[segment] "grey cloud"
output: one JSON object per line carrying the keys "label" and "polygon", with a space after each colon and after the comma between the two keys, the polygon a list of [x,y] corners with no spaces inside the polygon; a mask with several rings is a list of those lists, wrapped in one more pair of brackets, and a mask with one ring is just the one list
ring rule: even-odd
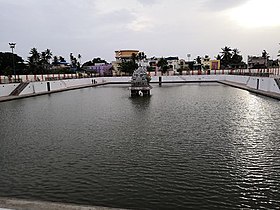
{"label": "grey cloud", "polygon": [[233,8],[246,3],[249,0],[206,0],[202,1],[202,7],[208,10],[215,11],[219,11],[228,9]]}
{"label": "grey cloud", "polygon": [[99,22],[103,24],[107,24],[111,25],[116,24],[120,24],[122,25],[128,23],[132,21],[137,17],[128,10],[126,9],[122,9],[113,12],[100,15],[97,17]]}
{"label": "grey cloud", "polygon": [[157,3],[157,0],[137,0],[138,2],[144,5],[151,5]]}
{"label": "grey cloud", "polygon": [[[194,56],[203,54],[216,55],[223,46],[227,45],[239,48],[245,56],[247,53],[255,54],[265,48],[272,55],[278,51],[273,50],[278,42],[279,27],[273,29],[256,31],[256,29],[241,29],[222,15],[209,15],[209,13],[221,11],[241,5],[247,1],[243,0],[172,0],[138,0],[137,8],[125,5],[120,5],[116,8],[111,8],[113,4],[108,4],[108,11],[104,7],[100,12],[100,1],[92,0],[62,0],[58,1],[54,0],[43,1],[33,0],[0,0],[0,26],[1,30],[0,51],[10,51],[8,43],[12,41],[17,42],[16,52],[26,59],[31,48],[35,47],[40,51],[48,48],[52,50],[54,55],[61,55],[68,59],[70,52],[82,54],[84,61],[99,55],[109,61],[114,60],[114,49],[139,49],[147,52],[148,56],[156,55],[160,56],[177,55],[185,58],[187,52]],[[131,30],[135,24],[139,23],[145,26],[145,21],[155,24],[148,30]],[[261,46],[255,44],[266,37]],[[110,0],[105,2],[114,2]],[[207,37],[204,36],[207,31]]]}

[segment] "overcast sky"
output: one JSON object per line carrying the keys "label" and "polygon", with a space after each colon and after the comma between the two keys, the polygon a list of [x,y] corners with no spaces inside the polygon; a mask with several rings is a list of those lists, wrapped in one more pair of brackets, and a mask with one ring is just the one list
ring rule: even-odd
{"label": "overcast sky", "polygon": [[193,59],[198,55],[202,56],[206,55],[215,56],[220,52],[222,47],[227,46],[239,49],[245,61],[248,55],[260,55],[263,49],[267,50],[272,57],[276,59],[277,52],[280,48],[280,0],[0,0],[0,51],[10,51],[8,42],[16,42],[16,52],[26,60],[31,48],[36,47],[40,52],[48,48],[56,55],[63,55],[69,62],[69,56],[71,52],[76,56],[80,53],[84,62],[95,57],[100,57],[110,61],[114,60],[114,51],[121,49],[136,49],[145,52],[148,57],[157,56],[178,56],[186,59],[186,54],[190,53]]}

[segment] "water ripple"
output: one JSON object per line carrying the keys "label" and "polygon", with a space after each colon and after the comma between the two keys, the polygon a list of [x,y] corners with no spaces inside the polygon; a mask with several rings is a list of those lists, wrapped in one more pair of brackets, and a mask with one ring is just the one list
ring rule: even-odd
{"label": "water ripple", "polygon": [[247,92],[216,84],[206,85],[188,84],[190,85],[165,85],[161,88],[155,87],[151,98],[130,99],[126,87],[121,86],[79,90],[35,98],[28,100],[13,101],[0,104],[0,116],[3,123],[0,127],[1,138],[0,143],[0,196],[5,196],[82,204],[139,209],[275,209],[280,207],[279,191],[280,187],[280,144],[278,140],[280,135],[279,102],[253,95]]}

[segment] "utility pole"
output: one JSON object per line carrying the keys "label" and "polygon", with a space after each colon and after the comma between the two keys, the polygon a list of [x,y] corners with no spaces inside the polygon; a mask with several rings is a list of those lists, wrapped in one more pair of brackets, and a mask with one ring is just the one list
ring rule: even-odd
{"label": "utility pole", "polygon": [[12,51],[12,55],[13,65],[13,69],[15,81],[16,81],[16,73],[15,64],[14,53],[14,49],[16,45],[16,43],[9,43],[9,45]]}
{"label": "utility pole", "polygon": [[191,55],[191,54],[188,53],[187,55],[188,61],[189,63]]}

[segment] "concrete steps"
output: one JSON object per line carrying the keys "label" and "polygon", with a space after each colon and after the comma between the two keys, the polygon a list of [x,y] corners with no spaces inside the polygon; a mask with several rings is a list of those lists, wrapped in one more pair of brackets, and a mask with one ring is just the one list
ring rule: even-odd
{"label": "concrete steps", "polygon": [[279,89],[280,89],[280,78],[276,78],[274,79]]}
{"label": "concrete steps", "polygon": [[20,83],[11,93],[10,96],[18,96],[24,89],[29,83],[30,82],[22,82],[24,83]]}

